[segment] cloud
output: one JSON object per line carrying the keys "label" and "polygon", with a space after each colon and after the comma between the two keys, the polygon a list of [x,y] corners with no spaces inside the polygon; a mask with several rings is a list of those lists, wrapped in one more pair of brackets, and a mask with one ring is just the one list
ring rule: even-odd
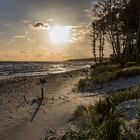
{"label": "cloud", "polygon": [[12,26],[10,25],[12,24],[9,23],[5,24],[5,26]]}
{"label": "cloud", "polygon": [[44,55],[41,54],[37,54],[36,56],[35,54],[35,57],[40,58]]}
{"label": "cloud", "polygon": [[55,22],[57,21],[52,18],[50,18],[46,20],[48,21],[46,22]]}
{"label": "cloud", "polygon": [[11,38],[10,40],[9,38],[9,43],[13,43],[17,41],[16,40],[15,38]]}
{"label": "cloud", "polygon": [[24,51],[20,51],[20,54],[26,54],[28,53]]}
{"label": "cloud", "polygon": [[90,30],[91,30],[89,26],[74,26],[72,27],[71,28],[71,34],[72,38],[71,42],[74,42],[72,43],[79,41],[77,42],[81,41],[79,42],[88,41],[89,40],[90,34]]}
{"label": "cloud", "polygon": [[4,43],[4,40],[0,39],[0,43]]}
{"label": "cloud", "polygon": [[49,28],[49,25],[47,23],[39,22],[36,22],[30,26],[34,29],[37,29],[44,30]]}
{"label": "cloud", "polygon": [[90,6],[89,9],[85,9],[84,12],[88,18],[89,17],[91,20],[93,17],[93,10]]}
{"label": "cloud", "polygon": [[13,36],[13,39],[19,39],[26,38],[26,36],[24,35],[16,35],[18,36]]}
{"label": "cloud", "polygon": [[3,54],[3,57],[7,58],[11,58],[12,56],[7,54]]}
{"label": "cloud", "polygon": [[96,9],[96,7],[94,7],[98,4],[98,0],[93,0],[90,6],[88,7],[90,8],[84,9],[84,12],[86,15],[91,21],[96,19],[96,16],[94,12]]}
{"label": "cloud", "polygon": [[29,22],[28,20],[22,20],[21,23],[26,24],[30,23]]}

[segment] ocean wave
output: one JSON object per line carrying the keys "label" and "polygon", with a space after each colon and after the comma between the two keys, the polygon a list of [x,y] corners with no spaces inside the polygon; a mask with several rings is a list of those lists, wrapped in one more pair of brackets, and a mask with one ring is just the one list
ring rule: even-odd
{"label": "ocean wave", "polygon": [[86,62],[76,63],[55,63],[57,64],[51,63],[53,64],[49,63],[47,63],[43,62],[45,63],[40,62],[39,64],[39,62],[35,63],[31,62],[32,63],[28,62],[26,63],[21,62],[20,64],[20,62],[16,63],[15,62],[11,62],[9,63],[0,63],[0,79],[5,79],[13,77],[29,76],[44,75],[45,75],[53,73],[60,73],[68,71],[73,70],[84,68],[86,68],[90,66],[90,63],[88,62],[84,63]]}

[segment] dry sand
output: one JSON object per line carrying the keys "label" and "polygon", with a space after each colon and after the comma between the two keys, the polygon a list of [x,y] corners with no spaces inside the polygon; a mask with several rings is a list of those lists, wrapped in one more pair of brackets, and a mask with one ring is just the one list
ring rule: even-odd
{"label": "dry sand", "polygon": [[[103,89],[98,90],[94,90],[84,94],[77,93],[76,89],[79,79],[84,77],[82,70],[77,70],[75,71],[67,72],[59,74],[54,74],[45,76],[23,77],[16,78],[4,80],[5,81],[0,81],[0,136],[0,140],[44,140],[45,133],[49,129],[55,129],[58,131],[62,130],[69,125],[68,121],[77,105],[84,104],[89,104],[89,103],[93,104],[102,97],[101,94],[98,94],[99,92],[104,93],[110,91],[122,89],[138,85],[140,84],[140,78],[139,76],[132,78],[124,79],[120,79],[116,81],[111,82],[104,85]],[[35,103],[31,105],[33,99],[36,99],[41,93],[40,91],[41,87],[40,83],[40,78],[43,78],[48,82],[44,84],[44,91],[45,97],[41,106],[37,114],[32,122],[30,121],[34,112],[37,108],[37,104]],[[87,94],[93,95],[95,96],[87,96]],[[131,106],[131,102],[126,104]],[[24,96],[26,97],[27,101],[24,100]],[[131,116],[133,111],[131,111]],[[125,105],[120,105],[123,106]]]}
{"label": "dry sand", "polygon": [[[1,89],[0,90],[0,105],[1,103],[0,110],[0,140],[40,140],[45,136],[45,132],[49,129],[55,129],[59,131],[64,128],[68,124],[68,120],[71,116],[72,113],[77,105],[82,104],[86,104],[93,103],[100,98],[100,96],[92,97],[81,97],[81,95],[75,92],[76,86],[79,79],[83,77],[81,69],[77,71],[73,71],[59,74],[55,74],[46,76],[26,77],[22,77],[18,78],[8,79],[0,82]],[[37,103],[31,105],[32,100],[38,98],[36,97],[41,95],[39,82],[40,78],[45,78],[47,82],[44,86],[44,91],[45,97],[41,106],[37,114],[32,122],[30,120],[34,112],[37,107]],[[27,101],[24,100],[24,96],[26,97]]]}

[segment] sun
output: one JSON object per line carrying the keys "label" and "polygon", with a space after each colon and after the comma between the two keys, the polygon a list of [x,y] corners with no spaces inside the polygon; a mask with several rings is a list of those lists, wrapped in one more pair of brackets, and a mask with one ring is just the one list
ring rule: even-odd
{"label": "sun", "polygon": [[56,26],[51,29],[50,30],[50,34],[49,32],[50,38],[50,39],[53,43],[60,44],[66,43],[69,42],[70,38],[70,29],[66,27],[60,26]]}

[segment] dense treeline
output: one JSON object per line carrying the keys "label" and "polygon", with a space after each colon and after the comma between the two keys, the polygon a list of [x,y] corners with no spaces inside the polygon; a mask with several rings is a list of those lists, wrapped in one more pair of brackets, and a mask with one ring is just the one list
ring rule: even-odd
{"label": "dense treeline", "polygon": [[92,42],[94,60],[96,61],[97,49],[99,49],[99,62],[101,63],[103,59],[104,55],[105,46],[109,44],[112,49],[113,53],[111,56],[113,60],[121,64],[122,65],[126,64],[126,62],[135,61],[139,61],[140,59],[140,9],[140,1],[138,0],[119,0],[121,1],[115,0],[98,0],[98,1],[94,6],[93,8],[94,20],[92,23],[92,30],[93,28],[92,38],[93,44]]}

